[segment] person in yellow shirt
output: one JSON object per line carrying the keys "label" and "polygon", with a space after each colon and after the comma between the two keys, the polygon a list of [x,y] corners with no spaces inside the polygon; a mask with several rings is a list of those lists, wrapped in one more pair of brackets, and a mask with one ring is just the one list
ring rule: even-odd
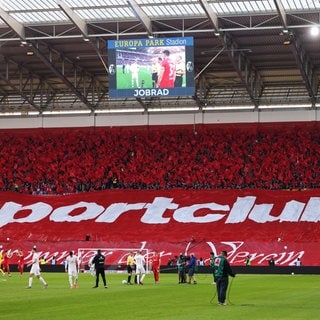
{"label": "person in yellow shirt", "polygon": [[4,277],[5,274],[2,268],[2,264],[3,258],[2,252],[0,252],[0,271]]}
{"label": "person in yellow shirt", "polygon": [[131,279],[134,267],[134,259],[133,252],[130,252],[127,258],[126,265],[127,263],[127,269],[128,275],[127,284],[129,285],[133,284],[131,282]]}
{"label": "person in yellow shirt", "polygon": [[182,87],[183,81],[183,77],[185,74],[185,64],[181,56],[180,55],[176,57],[176,73],[174,85],[176,87]]}
{"label": "person in yellow shirt", "polygon": [[153,88],[157,88],[158,84],[158,74],[160,73],[161,65],[162,58],[160,57],[153,59],[152,70],[152,86]]}

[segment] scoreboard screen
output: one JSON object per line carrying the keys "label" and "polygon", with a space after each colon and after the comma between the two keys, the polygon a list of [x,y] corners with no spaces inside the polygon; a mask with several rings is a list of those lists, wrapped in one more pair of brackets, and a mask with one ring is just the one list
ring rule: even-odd
{"label": "scoreboard screen", "polygon": [[154,38],[122,40],[108,40],[108,47],[109,94],[110,98],[133,98],[172,96],[193,96],[195,91],[194,76],[194,60],[193,37],[178,37],[174,38]]}

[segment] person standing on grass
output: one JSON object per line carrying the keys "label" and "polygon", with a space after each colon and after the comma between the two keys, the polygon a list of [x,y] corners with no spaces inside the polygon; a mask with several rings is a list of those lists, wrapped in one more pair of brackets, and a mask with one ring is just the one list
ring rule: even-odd
{"label": "person standing on grass", "polygon": [[191,284],[191,283],[195,284],[197,283],[195,279],[195,275],[196,267],[197,260],[194,253],[191,253],[190,255],[190,259],[188,265],[188,279],[189,277],[188,283]]}
{"label": "person standing on grass", "polygon": [[212,268],[213,276],[213,280],[212,284],[215,285],[216,285],[215,273],[214,264],[214,253],[212,252],[210,252],[210,267]]}
{"label": "person standing on grass", "polygon": [[18,249],[17,253],[16,253],[18,257],[18,270],[21,276],[23,275],[25,262],[24,261],[24,252],[20,249]]}
{"label": "person standing on grass", "polygon": [[77,256],[72,252],[74,251],[70,251],[69,254],[70,255],[66,258],[65,271],[68,272],[68,278],[70,286],[71,289],[76,288],[78,288],[78,260]]}
{"label": "person standing on grass", "polygon": [[218,304],[222,306],[226,306],[226,294],[228,286],[228,276],[235,277],[235,274],[233,273],[229,263],[227,259],[227,252],[223,250],[224,251],[221,251],[220,255],[216,257],[214,257],[213,261],[214,273],[216,284],[218,300]]}
{"label": "person standing on grass", "polygon": [[182,254],[184,253],[180,253],[179,257],[177,261],[178,273],[178,282],[179,284],[184,283],[186,283],[186,257]]}
{"label": "person standing on grass", "polygon": [[95,266],[96,278],[96,283],[94,287],[92,288],[98,288],[99,284],[99,275],[100,277],[100,274],[104,284],[104,288],[108,288],[107,283],[106,285],[105,268],[105,256],[102,254],[100,248],[99,250],[98,248],[97,253],[94,257],[91,263]]}
{"label": "person standing on grass", "polygon": [[159,280],[160,270],[161,261],[160,256],[157,250],[155,250],[152,257],[151,258],[151,269],[153,273],[154,277],[155,284],[158,284]]}
{"label": "person standing on grass", "polygon": [[5,275],[5,272],[7,272],[8,276],[11,277],[10,264],[10,259],[12,256],[12,254],[7,250],[5,250],[3,256],[2,265],[2,269]]}
{"label": "person standing on grass", "polygon": [[142,254],[141,255],[141,251],[138,251],[135,256],[134,259],[136,267],[137,283],[139,285],[143,285],[143,281],[146,273],[144,265],[145,265],[145,260]]}
{"label": "person standing on grass", "polygon": [[1,250],[0,253],[0,271],[2,274],[3,277],[5,274],[5,273],[2,269],[3,256]]}
{"label": "person standing on grass", "polygon": [[126,265],[127,263],[127,271],[128,275],[127,284],[129,285],[133,284],[131,282],[131,279],[134,267],[134,261],[133,252],[130,252],[127,258]]}
{"label": "person standing on grass", "polygon": [[31,267],[28,284],[28,289],[31,289],[33,280],[33,276],[36,276],[39,280],[39,281],[43,283],[45,289],[46,287],[47,289],[48,285],[47,283],[41,275],[39,260],[39,254],[35,251],[37,251],[37,248],[34,246],[32,250],[32,254],[33,254],[31,263],[27,265],[30,266],[32,266]]}

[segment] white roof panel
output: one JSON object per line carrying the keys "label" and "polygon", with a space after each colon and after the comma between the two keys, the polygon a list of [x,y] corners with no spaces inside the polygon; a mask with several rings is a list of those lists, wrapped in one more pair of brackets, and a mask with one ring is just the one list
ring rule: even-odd
{"label": "white roof panel", "polygon": [[[59,7],[59,0],[26,0],[0,0],[0,8],[2,9],[18,21],[25,24],[40,23],[45,23],[54,21],[58,23],[68,20],[66,16]],[[83,19],[90,22],[98,21],[104,19],[122,20],[135,17],[127,0],[65,0],[63,1]],[[135,0],[140,7],[151,19],[170,18],[201,16],[206,15],[199,0],[182,1],[172,0]],[[207,0],[212,9],[218,16],[222,16],[271,13],[270,12],[278,13],[273,0],[253,1],[249,0],[243,1],[237,1],[231,0],[227,1],[217,0],[219,1]],[[277,0],[283,6],[287,13],[299,11],[309,10],[320,11],[320,0]]]}
{"label": "white roof panel", "polygon": [[267,1],[227,1],[209,2],[215,12],[219,15],[224,15],[222,14],[230,15],[237,14],[260,13],[269,12],[267,13],[273,12],[277,12],[273,1],[265,0]]}
{"label": "white roof panel", "polygon": [[56,0],[48,0],[44,1],[38,0],[27,0],[29,1],[21,0],[1,0],[0,2],[0,6],[3,10],[12,12],[15,11],[36,10],[58,9],[58,5]]}
{"label": "white roof panel", "polygon": [[311,10],[315,10],[315,11],[320,9],[320,1],[318,0],[281,0],[282,3],[285,10],[290,11],[296,11]]}

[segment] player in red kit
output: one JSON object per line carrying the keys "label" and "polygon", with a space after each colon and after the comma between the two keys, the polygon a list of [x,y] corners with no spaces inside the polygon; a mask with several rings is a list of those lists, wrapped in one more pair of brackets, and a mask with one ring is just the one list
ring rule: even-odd
{"label": "player in red kit", "polygon": [[18,257],[18,270],[21,276],[23,274],[24,270],[24,264],[25,266],[24,257],[25,259],[24,253],[20,248],[17,253],[16,253]]}
{"label": "player in red kit", "polygon": [[159,278],[160,270],[161,261],[159,253],[155,250],[152,257],[151,258],[151,269],[153,273],[154,277],[155,284],[157,284],[159,282]]}
{"label": "player in red kit", "polygon": [[11,276],[10,267],[9,259],[13,256],[12,255],[8,250],[5,250],[3,256],[2,267],[3,271],[8,273],[8,276]]}
{"label": "player in red kit", "polygon": [[158,87],[161,88],[173,88],[174,86],[175,79],[176,75],[176,65],[174,61],[170,58],[170,51],[168,50],[164,50],[163,53],[163,59],[162,59],[160,72],[158,76]]}

